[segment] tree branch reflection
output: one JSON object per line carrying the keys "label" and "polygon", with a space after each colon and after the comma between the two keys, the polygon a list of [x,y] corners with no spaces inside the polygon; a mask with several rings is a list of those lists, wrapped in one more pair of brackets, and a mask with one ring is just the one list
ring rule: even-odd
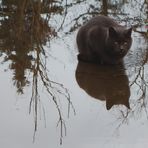
{"label": "tree branch reflection", "polygon": [[[123,124],[128,124],[129,120],[132,119],[137,119],[141,118],[144,113],[148,121],[148,109],[147,111],[148,99],[147,97],[148,93],[148,83],[147,74],[148,76],[147,70],[148,54],[148,50],[147,39],[145,42],[145,50],[140,48],[144,48],[143,44],[141,43],[142,44],[138,50],[137,48],[137,52],[139,52],[140,56],[135,56],[139,54],[134,55],[137,60],[134,61],[131,66],[127,66],[127,73],[131,73],[131,75],[129,75],[129,79],[130,83],[129,85],[131,90],[133,94],[130,99],[131,109],[129,110],[125,110],[119,109],[118,112],[118,117],[117,119],[118,125],[116,129],[117,131],[121,126]],[[129,58],[129,62],[131,62]],[[140,46],[140,43],[139,44]]]}
{"label": "tree branch reflection", "polygon": [[[40,82],[42,82],[42,84],[46,89],[49,95],[49,99],[53,101],[56,107],[59,119],[57,124],[60,128],[60,141],[62,144],[62,139],[65,131],[66,134],[66,128],[60,105],[58,101],[57,96],[61,96],[61,97],[66,99],[68,103],[68,116],[69,116],[71,106],[75,114],[75,112],[68,90],[61,84],[54,81],[50,79],[47,72],[46,63],[46,52],[43,47],[48,42],[50,42],[51,38],[56,36],[58,34],[53,27],[48,24],[52,14],[60,14],[64,9],[57,1],[51,0],[53,1],[30,0],[16,1],[2,0],[1,13],[2,11],[2,17],[0,26],[1,38],[0,42],[2,43],[0,51],[3,55],[5,55],[3,63],[10,60],[10,69],[13,70],[13,75],[14,86],[16,87],[19,94],[24,94],[24,88],[28,85],[32,85],[32,94],[29,109],[29,113],[33,112],[34,116],[34,137],[35,139],[35,134],[37,130],[38,116],[39,111],[40,111],[39,107],[42,101],[39,94]],[[28,73],[30,76],[32,73],[32,81],[27,77]],[[44,112],[45,112],[44,108],[42,105]]]}
{"label": "tree branch reflection", "polygon": [[[67,17],[71,17],[70,22],[66,21],[61,25],[65,26],[64,25],[69,28],[66,34],[70,33],[74,31],[83,24],[87,22],[90,18],[100,14],[113,17],[120,22],[124,23],[128,23],[127,26],[130,25],[132,25],[134,29],[134,30],[138,27],[144,24],[145,21],[147,20],[145,16],[147,15],[147,1],[142,1],[135,3],[135,1],[133,0],[126,0],[128,1],[121,0],[117,1],[107,0],[103,0],[97,1],[93,0],[90,5],[89,0],[79,0],[81,1],[76,1],[68,3],[67,4],[66,10],[70,12],[71,11],[76,8],[79,10],[77,11],[75,11],[75,15],[73,16],[71,15]],[[130,7],[134,7],[137,8],[137,5],[140,11],[139,15],[135,16],[134,17],[127,12],[125,8],[126,6],[127,5],[133,5]],[[80,8],[78,7],[81,6]]]}
{"label": "tree branch reflection", "polygon": [[[57,126],[60,126],[60,141],[62,144],[62,138],[66,132],[66,128],[60,104],[57,98],[58,95],[65,98],[68,102],[68,117],[71,107],[75,114],[75,112],[68,90],[61,84],[54,81],[49,78],[46,66],[46,52],[43,47],[48,42],[50,42],[51,38],[57,36],[57,32],[52,26],[48,25],[52,15],[63,14],[62,22],[57,28],[58,31],[62,29],[66,26],[68,26],[67,33],[75,31],[80,26],[86,22],[91,17],[100,14],[111,16],[117,19],[118,21],[126,23],[128,22],[133,25],[134,31],[144,35],[147,40],[148,35],[147,30],[142,30],[143,24],[147,23],[147,9],[148,5],[147,1],[137,1],[139,6],[138,7],[141,12],[137,17],[128,17],[130,16],[126,11],[126,9],[122,9],[127,4],[133,3],[134,0],[120,0],[115,2],[111,0],[105,0],[99,1],[93,0],[90,5],[89,0],[76,0],[69,3],[65,0],[65,5],[63,5],[63,1],[45,0],[24,0],[20,1],[14,0],[2,0],[2,4],[0,9],[0,13],[2,16],[0,19],[0,54],[3,54],[4,58],[3,62],[10,61],[10,69],[13,70],[13,76],[14,86],[16,87],[19,94],[23,94],[25,87],[32,84],[32,91],[29,109],[29,112],[34,114],[34,139],[37,129],[39,106],[43,103],[39,93],[40,81],[42,83],[49,95],[49,99],[53,101],[56,107],[59,119],[58,120]],[[108,109],[114,105],[118,99],[118,97],[122,98],[117,102],[118,106],[122,101],[125,97],[126,103],[127,108],[129,101],[131,105],[129,109],[124,110],[117,107],[119,115],[117,116],[120,121],[118,127],[124,123],[128,123],[128,119],[132,117],[136,117],[141,114],[144,109],[147,116],[147,81],[146,66],[148,58],[148,53],[146,52],[143,56],[143,62],[141,62],[141,66],[137,68],[134,64],[136,70],[134,79],[130,79],[130,88],[134,87],[138,89],[139,95],[135,100],[129,99],[129,89],[127,76],[125,75],[124,70],[121,73],[121,80],[124,80],[124,87],[119,87],[118,81],[111,81],[115,85],[115,89],[111,91],[104,91],[108,86],[99,79],[100,83],[95,84],[97,90],[101,82],[103,87],[100,86],[100,91],[91,93],[91,95],[98,99],[107,100],[110,96],[113,103],[107,106]],[[86,88],[81,81],[82,88],[86,90],[88,94],[93,92],[89,89],[91,88]],[[71,10],[75,14],[68,20],[67,18],[68,14]],[[126,96],[124,97],[121,91],[116,91],[118,87],[125,92]],[[84,78],[92,77],[87,73]],[[73,11],[79,6],[80,5],[78,12]],[[28,77],[29,73],[32,77],[32,81]],[[91,83],[91,79],[86,79],[90,81],[90,86],[95,83]],[[116,96],[112,96],[112,92],[114,92]],[[43,112],[45,113],[44,107],[42,105]],[[131,70],[128,68],[127,72]],[[113,87],[109,84],[110,88]]]}

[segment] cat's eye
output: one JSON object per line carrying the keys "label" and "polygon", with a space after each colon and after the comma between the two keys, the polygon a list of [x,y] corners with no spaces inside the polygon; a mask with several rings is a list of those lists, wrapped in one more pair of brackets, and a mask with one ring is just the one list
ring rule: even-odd
{"label": "cat's eye", "polygon": [[125,40],[124,45],[127,45],[127,41],[126,42]]}

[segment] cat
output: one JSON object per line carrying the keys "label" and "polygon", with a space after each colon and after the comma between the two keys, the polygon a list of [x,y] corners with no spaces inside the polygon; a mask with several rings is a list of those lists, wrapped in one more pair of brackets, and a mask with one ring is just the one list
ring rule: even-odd
{"label": "cat", "polygon": [[78,56],[78,60],[84,61],[87,62],[91,62],[109,64],[115,64],[120,63],[123,59],[123,58],[127,53],[131,46],[132,42],[131,34],[132,32],[132,28],[127,29],[126,27],[122,26],[117,23],[112,19],[106,16],[100,16],[102,15],[94,17],[90,20],[80,28],[77,34],[76,40],[78,48],[79,53]]}
{"label": "cat", "polygon": [[129,81],[124,69],[124,65],[122,64],[118,64],[111,66],[97,65],[99,64],[90,63],[79,61],[77,67],[75,75],[76,79],[77,82],[80,87],[81,88],[89,95],[94,98],[101,101],[106,101],[106,109],[109,110],[114,106],[118,107],[119,105],[126,106],[129,110],[130,108],[129,100],[130,96],[130,92]]}

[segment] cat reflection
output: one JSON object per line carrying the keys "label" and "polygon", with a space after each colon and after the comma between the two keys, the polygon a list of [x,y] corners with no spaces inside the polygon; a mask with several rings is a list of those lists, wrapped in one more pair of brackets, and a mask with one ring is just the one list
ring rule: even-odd
{"label": "cat reflection", "polygon": [[106,65],[106,66],[94,64],[87,63],[83,62],[79,62],[77,66],[76,73],[76,78],[77,82],[81,88],[85,90],[85,92],[91,96],[99,100],[106,100],[106,109],[109,110],[115,105],[124,105],[129,109],[130,109],[129,100],[130,94],[129,83],[127,75],[125,73],[123,64],[119,65],[109,66]]}

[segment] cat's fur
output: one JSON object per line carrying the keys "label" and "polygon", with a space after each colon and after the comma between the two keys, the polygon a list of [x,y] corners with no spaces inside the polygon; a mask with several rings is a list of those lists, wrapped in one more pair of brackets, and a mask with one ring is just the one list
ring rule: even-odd
{"label": "cat's fur", "polygon": [[93,18],[89,21],[83,26],[82,26],[78,32],[76,41],[77,41],[78,50],[79,52],[78,59],[84,61],[91,62],[95,62],[111,64],[115,64],[120,62],[127,53],[131,46],[132,42],[131,34],[132,32],[132,28],[127,29],[126,27],[120,25],[110,18],[105,16],[98,16]]}

